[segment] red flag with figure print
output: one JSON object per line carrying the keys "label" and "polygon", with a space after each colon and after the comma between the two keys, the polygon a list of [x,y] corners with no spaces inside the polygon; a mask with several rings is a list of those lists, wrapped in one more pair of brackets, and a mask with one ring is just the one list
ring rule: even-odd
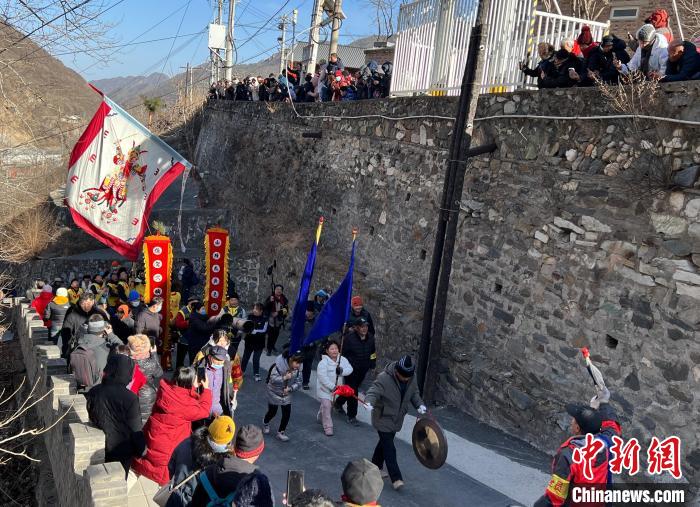
{"label": "red flag with figure print", "polygon": [[99,108],[72,151],[68,165],[69,170],[66,188],[66,201],[74,221],[78,226],[109,247],[130,260],[134,260],[138,257],[150,213],[155,203],[166,188],[185,170],[191,167],[190,163],[105,95]]}

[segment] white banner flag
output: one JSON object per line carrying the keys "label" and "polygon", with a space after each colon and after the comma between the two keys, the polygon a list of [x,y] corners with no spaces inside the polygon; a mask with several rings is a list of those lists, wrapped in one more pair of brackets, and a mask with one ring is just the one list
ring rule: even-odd
{"label": "white banner flag", "polygon": [[77,225],[106,245],[129,259],[134,260],[138,257],[150,213],[156,201],[167,187],[191,164],[110,99],[103,95],[103,102],[71,153],[66,190],[66,202]]}

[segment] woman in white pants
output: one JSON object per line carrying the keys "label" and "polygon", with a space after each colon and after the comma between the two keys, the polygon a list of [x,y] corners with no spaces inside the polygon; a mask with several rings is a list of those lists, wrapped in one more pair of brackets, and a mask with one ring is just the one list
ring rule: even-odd
{"label": "woman in white pants", "polygon": [[340,355],[339,349],[339,345],[336,341],[332,340],[327,344],[326,352],[323,356],[317,367],[317,394],[320,401],[320,407],[317,418],[323,425],[324,433],[328,436],[333,436],[333,424],[331,414],[331,410],[333,394],[337,386],[343,383],[343,377],[351,374],[353,369],[348,360]]}

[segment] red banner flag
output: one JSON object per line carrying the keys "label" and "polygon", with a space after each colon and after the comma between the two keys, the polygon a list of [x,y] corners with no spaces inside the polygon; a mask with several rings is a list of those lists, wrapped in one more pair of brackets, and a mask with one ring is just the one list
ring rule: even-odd
{"label": "red banner flag", "polygon": [[219,314],[222,308],[224,299],[227,293],[228,273],[229,237],[229,233],[225,229],[219,228],[211,228],[206,232],[205,241],[206,279],[204,296],[207,315],[211,317]]}
{"label": "red banner flag", "polygon": [[173,258],[172,246],[169,238],[161,235],[154,235],[145,238],[143,247],[145,271],[145,287],[144,300],[149,303],[155,296],[163,298],[163,306],[161,312],[161,327],[163,331],[159,339],[163,342],[159,347],[162,365],[167,368],[170,363],[171,344],[169,338],[169,309],[171,285],[171,274]]}
{"label": "red banner flag", "polygon": [[189,169],[191,165],[175,151],[107,97],[103,97],[103,102],[73,149],[68,164],[69,169],[66,190],[66,203],[76,224],[97,239],[120,254],[131,260],[136,260],[152,208],[162,193],[185,169]]}

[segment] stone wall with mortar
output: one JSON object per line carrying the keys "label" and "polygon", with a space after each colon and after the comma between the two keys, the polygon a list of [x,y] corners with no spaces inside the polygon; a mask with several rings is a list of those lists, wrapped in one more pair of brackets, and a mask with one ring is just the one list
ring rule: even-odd
{"label": "stone wall with mortar", "polygon": [[27,377],[23,393],[26,397],[35,385],[33,400],[38,400],[33,412],[36,417],[26,419],[25,428],[51,428],[42,435],[53,478],[57,502],[62,507],[85,506],[103,507],[127,505],[127,487],[123,469],[120,463],[104,463],[104,433],[89,423],[85,397],[76,393],[76,382],[72,375],[66,375],[66,361],[61,358],[59,349],[49,341],[47,331],[38,315],[22,297],[5,301],[14,305],[13,324],[20,344]]}
{"label": "stone wall with mortar", "polygon": [[[476,141],[495,139],[498,151],[470,161],[463,193],[440,376],[441,399],[552,452],[564,437],[568,419],[563,409],[565,402],[590,399],[593,389],[578,355],[578,348],[587,345],[606,376],[628,437],[682,436],[685,475],[696,482],[700,465],[698,433],[700,370],[700,273],[700,191],[692,178],[700,158],[698,128],[660,120],[631,121],[627,119],[556,121],[531,116],[617,115],[595,89],[569,89],[480,97],[478,117],[501,117],[477,121]],[[226,210],[220,221],[233,232],[233,255],[245,258],[249,252],[258,260],[257,291],[243,294],[248,303],[267,294],[266,266],[277,259],[277,279],[293,300],[318,215],[326,216],[313,289],[337,287],[347,265],[352,226],[360,226],[355,292],[363,294],[377,324],[380,354],[384,360],[418,349],[423,304],[452,122],[441,118],[414,118],[423,115],[454,117],[457,99],[423,97],[347,103],[299,105],[300,115],[352,116],[379,115],[410,118],[397,121],[375,116],[350,119],[296,117],[289,105],[217,102],[208,107],[198,142],[196,161],[209,208]],[[664,86],[647,114],[691,120],[700,118],[700,82]],[[689,186],[669,190],[674,179]]]}

